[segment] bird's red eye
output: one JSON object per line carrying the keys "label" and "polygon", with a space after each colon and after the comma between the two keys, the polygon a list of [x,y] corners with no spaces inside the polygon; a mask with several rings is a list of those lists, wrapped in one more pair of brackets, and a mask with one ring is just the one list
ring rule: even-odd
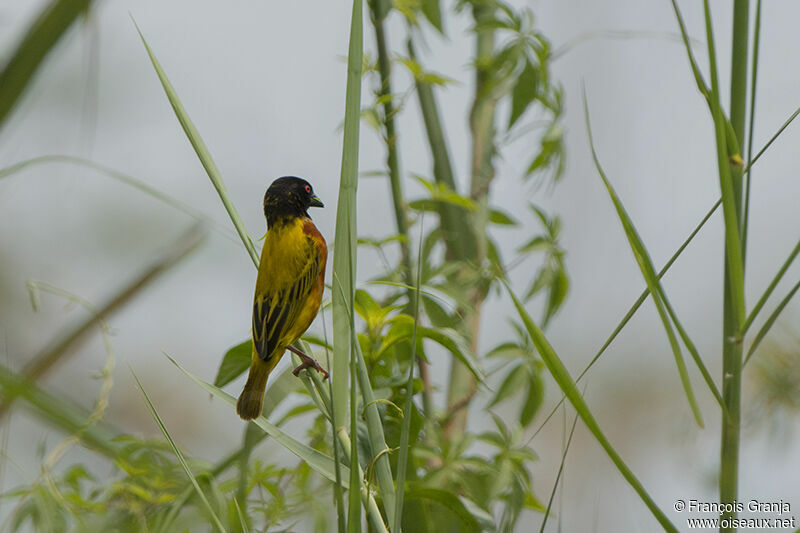
{"label": "bird's red eye", "polygon": [[310,185],[305,185],[305,190],[307,193],[311,193],[311,189],[312,190]]}

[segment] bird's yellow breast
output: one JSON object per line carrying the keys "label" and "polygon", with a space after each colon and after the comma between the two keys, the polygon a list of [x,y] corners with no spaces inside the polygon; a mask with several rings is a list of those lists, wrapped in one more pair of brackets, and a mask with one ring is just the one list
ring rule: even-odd
{"label": "bird's yellow breast", "polygon": [[257,295],[281,290],[291,286],[297,281],[300,274],[308,267],[310,247],[307,236],[303,230],[305,219],[298,217],[271,227],[267,233],[263,245],[256,288]]}

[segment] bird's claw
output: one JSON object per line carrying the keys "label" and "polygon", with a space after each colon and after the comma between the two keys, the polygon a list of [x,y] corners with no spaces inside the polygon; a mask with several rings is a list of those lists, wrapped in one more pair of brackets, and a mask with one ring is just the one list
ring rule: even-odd
{"label": "bird's claw", "polygon": [[323,379],[329,379],[329,372],[323,368],[315,359],[290,346],[289,349],[294,353],[298,355],[302,362],[292,371],[293,375],[297,377],[302,370],[312,368],[323,374]]}

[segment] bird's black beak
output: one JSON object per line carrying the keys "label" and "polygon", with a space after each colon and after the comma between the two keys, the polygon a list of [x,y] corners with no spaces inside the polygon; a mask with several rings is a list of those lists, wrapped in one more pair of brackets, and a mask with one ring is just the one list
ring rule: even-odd
{"label": "bird's black beak", "polygon": [[320,208],[324,207],[324,205],[322,201],[315,195],[311,197],[311,201],[309,205],[311,207],[320,207]]}

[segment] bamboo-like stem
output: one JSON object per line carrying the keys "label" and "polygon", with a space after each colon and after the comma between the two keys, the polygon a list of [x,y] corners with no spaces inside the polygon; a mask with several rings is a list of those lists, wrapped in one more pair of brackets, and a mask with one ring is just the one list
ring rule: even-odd
{"label": "bamboo-like stem", "polygon": [[[494,118],[497,99],[489,90],[491,60],[494,52],[495,32],[489,25],[476,31],[476,48],[475,57],[476,79],[475,95],[470,115],[470,128],[472,135],[472,150],[470,195],[478,206],[474,222],[476,234],[475,245],[475,264],[480,265],[486,254],[486,237],[485,232],[487,220],[489,187],[494,177],[494,169],[492,165],[492,155],[494,151]],[[447,401],[449,416],[444,427],[444,438],[449,441],[457,435],[462,434],[466,426],[469,402],[477,390],[477,384],[475,378],[466,366],[453,358],[448,386]],[[469,337],[473,354],[478,352],[479,331],[482,305],[486,295],[484,287],[476,287],[469,294],[470,309],[465,312],[465,322],[470,326]],[[496,8],[492,5],[477,3],[473,5],[473,18],[477,24],[492,19]]]}
{"label": "bamboo-like stem", "polygon": [[[387,151],[386,162],[390,181],[397,233],[400,237],[401,257],[405,285],[413,286],[413,270],[408,229],[409,225],[400,169],[400,159],[394,118],[397,112],[392,99],[391,65],[384,21],[390,8],[388,0],[371,0],[369,4],[372,24],[375,31],[380,85],[378,96],[382,100],[383,114],[384,140]],[[418,358],[420,377],[423,383],[422,398],[427,422],[432,420],[433,409],[431,397],[431,384],[428,369],[428,363],[422,358]],[[410,315],[415,307],[415,290],[407,289],[408,302],[405,312]]]}
{"label": "bamboo-like stem", "polygon": [[378,57],[378,68],[380,79],[380,87],[378,91],[378,97],[382,101],[383,113],[384,141],[387,150],[386,161],[390,181],[395,219],[398,234],[405,238],[400,241],[405,280],[408,285],[412,285],[413,278],[411,274],[412,269],[408,236],[408,222],[399,164],[399,153],[397,145],[397,136],[394,119],[396,111],[392,98],[391,65],[385,31],[384,22],[387,11],[383,5],[387,0],[374,0],[369,2],[372,24],[375,32]]}
{"label": "bamboo-like stem", "polygon": [[[416,79],[415,84],[428,140],[431,150],[433,161],[433,172],[436,182],[444,185],[453,190],[457,189],[449,154],[435,96],[431,85],[422,80]],[[476,255],[474,230],[467,210],[451,204],[441,203],[437,207],[440,218],[442,235],[445,245],[447,259],[457,261],[472,261]],[[417,62],[416,50],[410,37],[408,43],[409,58]]]}
{"label": "bamboo-like stem", "polygon": [[[732,242],[729,238],[726,242],[725,269],[725,285],[723,305],[723,399],[727,413],[722,415],[722,424],[720,454],[720,475],[719,480],[720,502],[726,503],[736,501],[738,493],[738,474],[740,441],[742,344],[738,337],[743,322],[741,304],[744,294],[733,294],[736,289],[743,290],[743,284],[738,287],[729,282],[735,266],[730,263],[729,246],[738,246],[741,255],[743,242]],[[744,132],[747,84],[748,26],[749,0],[734,0],[731,71],[731,91],[730,122],[739,146],[744,146]],[[731,164],[731,179],[736,216],[735,222],[741,234],[747,230],[741,226],[742,188],[742,165]],[[738,516],[732,506],[729,512],[725,512],[720,518],[729,520]],[[735,531],[736,527],[720,528],[721,531]],[[706,1],[707,24],[711,23]],[[742,256],[741,271],[744,272],[744,257]]]}

